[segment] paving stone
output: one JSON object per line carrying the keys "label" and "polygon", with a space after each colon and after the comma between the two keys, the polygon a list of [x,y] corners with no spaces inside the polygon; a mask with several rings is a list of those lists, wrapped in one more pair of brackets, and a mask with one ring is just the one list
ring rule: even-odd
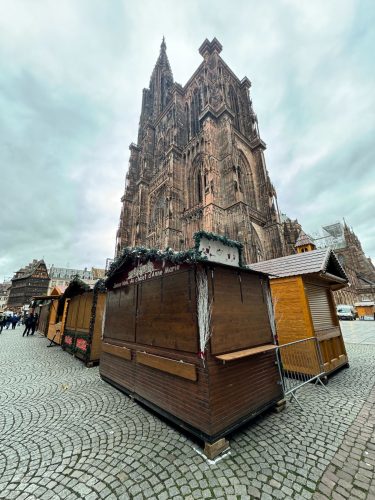
{"label": "paving stone", "polygon": [[[5,449],[0,458],[0,499],[17,498],[31,500],[33,495],[43,500],[74,500],[80,498],[87,500],[146,498],[168,499],[205,498],[313,498],[321,500],[319,495],[348,497],[365,499],[375,485],[370,483],[374,476],[375,444],[373,433],[374,396],[371,391],[375,383],[375,346],[347,345],[351,368],[339,372],[329,380],[329,396],[311,384],[301,389],[299,398],[304,407],[303,412],[291,401],[282,413],[265,415],[236,432],[231,439],[231,455],[212,466],[195,452],[196,444],[99,378],[98,368],[86,369],[80,362],[58,348],[46,349],[47,341],[39,337],[24,339],[16,329],[0,335],[0,376],[3,384],[0,393],[0,428]],[[61,383],[68,384],[69,391],[61,391]]]}

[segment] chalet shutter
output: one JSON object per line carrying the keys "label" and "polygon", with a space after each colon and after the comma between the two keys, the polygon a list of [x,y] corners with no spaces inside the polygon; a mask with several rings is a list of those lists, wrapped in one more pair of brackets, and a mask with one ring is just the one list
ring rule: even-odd
{"label": "chalet shutter", "polygon": [[328,291],[327,289],[323,287],[305,283],[305,287],[307,294],[309,305],[314,327],[315,331],[334,327],[335,325],[333,321],[329,298]]}

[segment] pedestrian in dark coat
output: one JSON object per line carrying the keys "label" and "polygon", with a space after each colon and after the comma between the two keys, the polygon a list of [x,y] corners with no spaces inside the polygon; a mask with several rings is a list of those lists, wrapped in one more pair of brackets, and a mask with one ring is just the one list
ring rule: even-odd
{"label": "pedestrian in dark coat", "polygon": [[23,335],[24,337],[26,333],[27,337],[32,329],[32,324],[34,320],[34,314],[32,313],[26,318],[25,323],[25,329],[23,333]]}
{"label": "pedestrian in dark coat", "polygon": [[18,322],[18,317],[15,313],[11,319],[12,325],[12,329],[16,329],[15,328]]}
{"label": "pedestrian in dark coat", "polygon": [[9,329],[9,327],[11,323],[11,316],[9,315],[6,319],[6,329]]}
{"label": "pedestrian in dark coat", "polygon": [[3,329],[6,324],[6,316],[4,315],[3,314],[0,318],[0,334],[1,334]]}
{"label": "pedestrian in dark coat", "polygon": [[33,317],[31,325],[31,331],[32,331],[31,335],[34,335],[36,327],[38,326],[38,314],[36,313]]}

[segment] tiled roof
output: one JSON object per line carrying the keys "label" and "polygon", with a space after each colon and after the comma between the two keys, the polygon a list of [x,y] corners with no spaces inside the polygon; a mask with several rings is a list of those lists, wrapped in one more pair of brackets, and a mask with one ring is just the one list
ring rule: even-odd
{"label": "tiled roof", "polygon": [[44,264],[44,260],[43,259],[39,260],[35,259],[25,267],[20,269],[16,274],[16,277],[13,278],[12,281],[18,279],[23,279],[32,276],[32,275],[39,266],[39,265]]}
{"label": "tiled roof", "polygon": [[339,278],[348,279],[335,254],[330,248],[319,249],[270,260],[251,264],[246,267],[256,271],[260,271],[269,274],[270,278],[285,277],[326,272],[328,265],[331,263],[335,269],[335,275]]}
{"label": "tiled roof", "polygon": [[298,247],[310,244],[315,246],[315,244],[311,237],[308,235],[302,230],[301,231],[295,244],[295,247]]}

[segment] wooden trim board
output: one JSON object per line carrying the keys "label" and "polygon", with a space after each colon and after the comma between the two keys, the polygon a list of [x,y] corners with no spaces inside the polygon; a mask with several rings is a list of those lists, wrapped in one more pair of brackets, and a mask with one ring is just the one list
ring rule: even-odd
{"label": "wooden trim board", "polygon": [[230,361],[250,356],[275,349],[277,347],[273,344],[268,344],[260,346],[244,350],[238,351],[233,352],[214,356],[218,359],[222,361]]}
{"label": "wooden trim board", "polygon": [[109,354],[128,360],[131,360],[131,350],[127,348],[118,346],[112,344],[104,343],[103,341],[102,346],[102,351]]}
{"label": "wooden trim board", "polygon": [[196,366],[192,364],[163,357],[150,354],[143,352],[136,352],[136,359],[137,363],[156,369],[187,379],[193,381],[197,380]]}
{"label": "wooden trim board", "polygon": [[342,334],[338,326],[334,329],[331,329],[325,333],[321,330],[316,333],[316,336],[319,342],[321,342],[333,338],[342,336]]}

